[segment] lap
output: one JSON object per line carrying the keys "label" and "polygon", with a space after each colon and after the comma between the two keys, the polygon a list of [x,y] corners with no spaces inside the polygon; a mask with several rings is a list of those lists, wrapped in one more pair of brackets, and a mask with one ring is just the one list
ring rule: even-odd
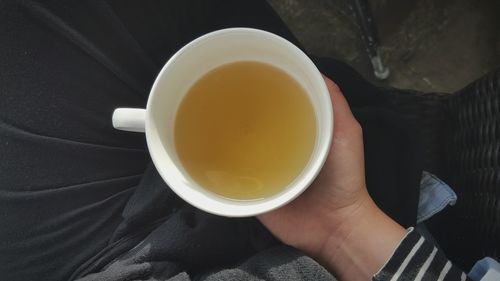
{"label": "lap", "polygon": [[0,193],[0,214],[7,214],[0,219],[0,275],[15,280],[36,276],[40,279],[64,279],[71,270],[104,247],[121,219],[121,212],[149,161],[143,135],[113,130],[110,119],[115,107],[144,107],[150,87],[159,69],[178,48],[201,34],[225,27],[245,26],[265,29],[297,42],[265,1],[39,1],[2,1],[0,3],[0,55]]}

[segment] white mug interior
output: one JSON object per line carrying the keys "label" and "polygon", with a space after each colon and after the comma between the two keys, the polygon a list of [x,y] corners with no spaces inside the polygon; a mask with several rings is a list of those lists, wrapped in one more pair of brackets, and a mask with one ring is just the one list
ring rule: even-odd
{"label": "white mug interior", "polygon": [[[149,150],[153,161],[159,173],[174,192],[184,200],[198,208],[213,214],[234,217],[254,216],[282,206],[292,200],[305,190],[315,178],[327,157],[333,133],[333,116],[330,98],[328,91],[320,73],[311,60],[298,48],[288,41],[274,34],[259,30],[246,28],[232,28],[213,32],[196,39],[181,49],[168,61],[159,74],[152,88],[147,105],[145,130]],[[195,82],[209,71],[219,66],[236,61],[256,61],[270,64],[285,71],[304,87],[313,106],[316,116],[316,142],[309,162],[300,174],[286,187],[281,192],[270,197],[256,200],[235,200],[224,198],[205,189],[192,179],[182,165],[176,152],[174,137],[174,127],[177,110],[184,96]]]}

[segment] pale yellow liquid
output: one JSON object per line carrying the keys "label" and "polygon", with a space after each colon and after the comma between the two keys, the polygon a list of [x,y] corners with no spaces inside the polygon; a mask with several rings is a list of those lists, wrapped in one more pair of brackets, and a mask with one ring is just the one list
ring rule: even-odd
{"label": "pale yellow liquid", "polygon": [[182,164],[191,177],[207,190],[227,198],[242,200],[249,200],[267,197],[280,192],[299,175],[309,161],[315,143],[316,131],[315,115],[310,101],[301,85],[283,71],[273,66],[259,62],[243,61],[221,66],[207,73],[191,87],[181,104],[177,113],[174,133],[177,152]]}

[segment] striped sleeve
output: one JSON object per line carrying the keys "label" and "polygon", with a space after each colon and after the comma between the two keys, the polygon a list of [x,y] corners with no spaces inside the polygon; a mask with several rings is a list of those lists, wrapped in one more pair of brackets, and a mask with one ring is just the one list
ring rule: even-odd
{"label": "striped sleeve", "polygon": [[470,280],[464,272],[452,264],[431,242],[427,241],[416,231],[411,229],[405,238],[401,242],[397,249],[381,270],[373,277],[372,281],[432,281],[459,281]]}

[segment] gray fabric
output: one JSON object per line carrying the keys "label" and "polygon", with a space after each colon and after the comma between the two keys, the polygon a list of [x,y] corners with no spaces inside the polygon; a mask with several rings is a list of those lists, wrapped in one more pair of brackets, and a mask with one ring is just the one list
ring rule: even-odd
{"label": "gray fabric", "polygon": [[[262,252],[252,257],[235,267],[229,268],[224,268],[219,271],[205,273],[191,278],[189,274],[173,263],[163,262],[155,263],[151,262],[147,262],[140,264],[128,265],[122,261],[117,261],[114,263],[103,272],[92,274],[78,280],[81,281],[109,281],[128,280],[137,278],[141,280],[200,280],[213,281],[236,280],[336,280],[331,274],[309,257],[303,255],[295,249],[284,246],[277,246]],[[176,274],[176,271],[181,272]]]}
{"label": "gray fabric", "polygon": [[[79,268],[71,279],[83,281],[154,280],[336,280],[330,273],[312,259],[295,249],[278,243],[255,219],[231,219],[207,214],[184,203],[173,194],[164,183],[154,168],[150,166],[123,211],[123,221],[117,229],[107,248],[90,261]],[[128,249],[121,253],[119,249]]]}

